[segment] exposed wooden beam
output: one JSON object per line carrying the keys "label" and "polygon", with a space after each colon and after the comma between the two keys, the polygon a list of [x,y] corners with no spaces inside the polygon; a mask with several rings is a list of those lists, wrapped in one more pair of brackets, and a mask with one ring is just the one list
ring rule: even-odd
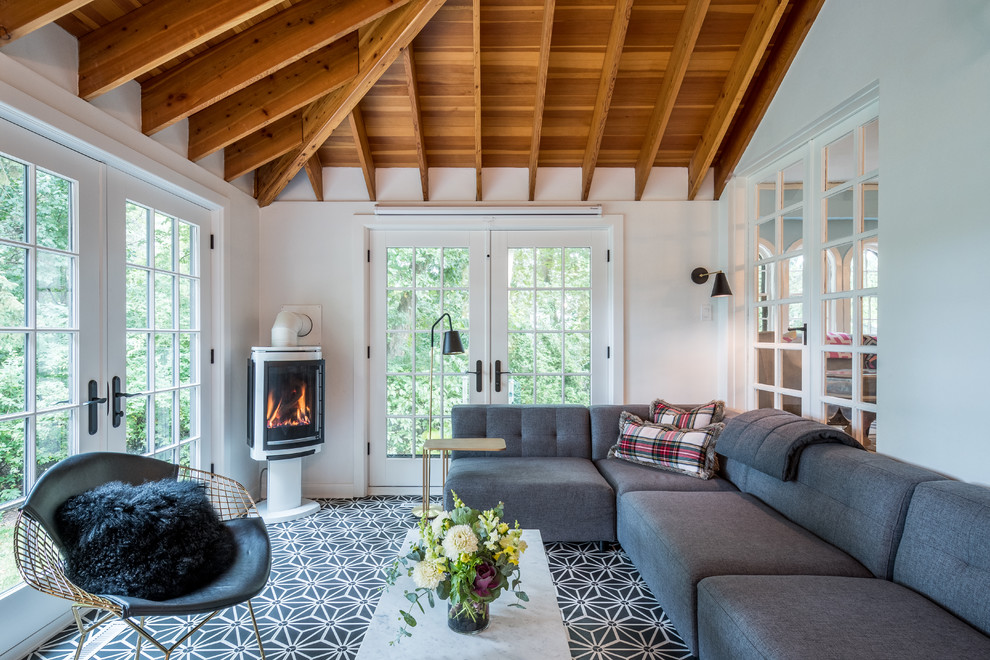
{"label": "exposed wooden beam", "polygon": [[225,169],[224,176],[225,180],[230,181],[282,156],[298,146],[302,138],[302,111],[297,111],[226,147],[224,154]]}
{"label": "exposed wooden beam", "polygon": [[711,0],[690,0],[687,6],[679,28],[652,114],[646,136],[640,150],[635,168],[635,200],[641,200],[646,184],[679,93],[688,65]]}
{"label": "exposed wooden beam", "polygon": [[689,185],[688,198],[693,200],[697,194],[750,81],[783,14],[788,0],[761,0],[730,69],[716,104],[689,163],[688,174]]}
{"label": "exposed wooden beam", "polygon": [[476,173],[476,201],[482,201],[483,197],[482,182],[482,139],[481,116],[482,112],[481,101],[481,45],[480,41],[481,21],[481,15],[480,0],[472,0],[472,41],[474,78],[473,85],[474,111],[474,158]]}
{"label": "exposed wooden beam", "polygon": [[375,167],[367,137],[367,133],[360,107],[357,104],[348,116],[351,131],[354,137],[356,150],[365,180],[370,200],[376,202],[376,182]]}
{"label": "exposed wooden beam", "polygon": [[226,97],[331,43],[410,0],[345,0],[328,4],[325,0],[305,0],[249,28],[218,45],[146,82],[142,88],[142,127],[146,134],[154,133]]}
{"label": "exposed wooden beam", "polygon": [[398,57],[402,48],[406,47],[442,5],[445,0],[412,0],[410,3],[378,20],[375,25],[361,31],[361,58],[360,73],[346,85],[310,105],[303,114],[303,137],[301,145],[275,161],[260,168],[256,174],[256,189],[259,205],[266,206],[271,203],[346,117]]}
{"label": "exposed wooden beam", "polygon": [[602,68],[596,100],[582,163],[582,201],[587,201],[606,123],[617,73],[633,4],[633,0],[617,0],[612,20]]}
{"label": "exposed wooden beam", "polygon": [[418,84],[412,44],[402,50],[402,54],[406,77],[408,93],[411,109],[411,117],[413,128],[413,133],[416,144],[417,160],[420,173],[423,201],[429,201],[429,185],[428,164],[419,98]]}
{"label": "exposed wooden beam", "polygon": [[344,84],[357,73],[359,64],[358,35],[354,32],[226,98],[190,116],[188,158],[195,161],[228,145],[299,109]]}
{"label": "exposed wooden beam", "polygon": [[92,0],[31,0],[30,2],[21,0],[0,0],[0,46],[5,45],[38,29],[88,4]]}
{"label": "exposed wooden beam", "polygon": [[318,152],[312,155],[305,165],[305,170],[313,188],[317,201],[324,201],[323,182],[323,169]]}
{"label": "exposed wooden beam", "polygon": [[754,79],[742,110],[736,120],[731,133],[724,139],[721,151],[715,163],[715,199],[719,198],[727,182],[754,134],[796,54],[822,7],[824,0],[794,0],[785,22],[780,26],[773,50],[758,77]]}
{"label": "exposed wooden beam", "polygon": [[133,79],[279,4],[281,0],[212,0],[208,3],[197,0],[156,0],[133,10],[78,39],[79,62],[78,91],[80,97],[89,100]]}
{"label": "exposed wooden beam", "polygon": [[546,89],[555,4],[555,0],[544,0],[544,10],[541,31],[541,42],[537,74],[532,134],[529,155],[529,201],[535,201],[536,179],[539,161],[539,153],[542,131],[543,118],[545,103]]}

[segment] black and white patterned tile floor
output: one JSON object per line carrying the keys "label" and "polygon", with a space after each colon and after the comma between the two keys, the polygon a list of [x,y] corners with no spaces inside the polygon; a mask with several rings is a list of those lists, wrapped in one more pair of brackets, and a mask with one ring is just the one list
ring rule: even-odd
{"label": "black and white patterned tile floor", "polygon": [[[273,546],[273,566],[268,588],[253,601],[268,660],[351,660],[356,656],[383,587],[387,567],[391,565],[405,532],[417,523],[409,511],[418,498],[391,496],[321,501],[321,511],[310,517],[268,526]],[[591,543],[547,543],[546,550],[564,622],[568,632],[572,657],[576,660],[652,660],[685,659],[693,657],[619,545],[601,547]],[[177,660],[260,659],[247,608],[243,604],[220,613],[171,656]],[[126,632],[115,637],[112,627],[101,636],[99,629],[87,643],[81,660],[123,660],[133,657],[135,634]],[[25,660],[61,660],[72,657],[78,636],[73,625],[28,656]],[[195,624],[190,619],[156,619],[149,627],[165,639],[176,638]],[[162,654],[152,649],[141,657],[159,658]]]}

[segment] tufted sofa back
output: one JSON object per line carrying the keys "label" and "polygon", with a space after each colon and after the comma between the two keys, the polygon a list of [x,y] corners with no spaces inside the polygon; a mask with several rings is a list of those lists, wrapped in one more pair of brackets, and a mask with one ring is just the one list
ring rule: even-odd
{"label": "tufted sofa back", "polygon": [[498,457],[562,457],[591,458],[591,434],[588,408],[583,406],[551,405],[524,405],[473,404],[455,406],[452,410],[452,433],[454,438],[477,437],[502,437],[506,443],[506,450],[501,452],[452,452],[452,458],[491,456]]}

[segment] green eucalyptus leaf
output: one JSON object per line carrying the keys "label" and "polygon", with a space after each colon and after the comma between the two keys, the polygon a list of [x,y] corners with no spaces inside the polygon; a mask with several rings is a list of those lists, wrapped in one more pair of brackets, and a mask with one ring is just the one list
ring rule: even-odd
{"label": "green eucalyptus leaf", "polygon": [[521,591],[515,591],[515,596],[516,594],[517,598],[525,602],[529,602],[529,598],[527,594],[525,592]]}
{"label": "green eucalyptus leaf", "polygon": [[416,620],[412,616],[412,615],[404,611],[400,611],[400,615],[401,614],[406,624],[411,627],[415,627],[417,624]]}
{"label": "green eucalyptus leaf", "polygon": [[418,595],[415,593],[406,591],[404,594],[405,598],[411,602],[411,603],[415,603],[418,599]]}

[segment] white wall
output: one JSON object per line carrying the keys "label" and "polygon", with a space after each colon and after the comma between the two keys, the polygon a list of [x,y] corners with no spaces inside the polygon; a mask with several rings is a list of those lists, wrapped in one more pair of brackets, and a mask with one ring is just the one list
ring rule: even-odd
{"label": "white wall", "polygon": [[984,338],[990,315],[981,293],[990,281],[990,263],[985,256],[990,237],[986,183],[990,162],[990,6],[986,0],[905,3],[901,0],[829,0],[824,6],[736,171],[740,170],[867,86],[879,80],[880,116],[880,208],[881,284],[878,392],[878,450],[972,482],[990,483],[990,447],[981,414],[990,389],[990,344]]}
{"label": "white wall", "polygon": [[[375,207],[369,201],[339,201],[327,202],[281,201],[261,210],[260,337],[265,338],[282,304],[318,304],[322,306],[322,347],[327,364],[326,443],[321,454],[304,459],[304,493],[307,497],[363,495],[365,461],[363,454],[366,411],[363,406],[367,361],[360,358],[366,341],[363,336],[366,305],[362,282],[365,271],[364,225]],[[604,213],[623,215],[623,252],[624,299],[619,303],[624,311],[624,399],[629,402],[648,402],[657,396],[680,401],[708,400],[719,395],[719,319],[724,319],[726,302],[709,298],[711,285],[699,286],[690,281],[689,273],[697,266],[718,267],[718,205],[712,201],[603,202]],[[421,198],[418,173],[413,169],[378,170],[379,201],[404,202]],[[517,170],[485,170],[484,189],[502,204],[524,203],[529,180]],[[580,170],[554,170],[538,179],[538,201],[575,203],[580,192]],[[461,200],[474,194],[474,171],[432,169],[431,199]],[[326,169],[325,191],[356,200],[367,198],[359,172]],[[632,184],[632,171],[612,170],[596,182],[599,200],[621,197]],[[656,172],[655,194],[684,199],[687,178],[678,172]],[[304,176],[294,181],[288,193],[303,200],[312,195]],[[714,321],[700,321],[701,305],[713,302]],[[550,183],[562,192],[560,198],[553,198]]]}

